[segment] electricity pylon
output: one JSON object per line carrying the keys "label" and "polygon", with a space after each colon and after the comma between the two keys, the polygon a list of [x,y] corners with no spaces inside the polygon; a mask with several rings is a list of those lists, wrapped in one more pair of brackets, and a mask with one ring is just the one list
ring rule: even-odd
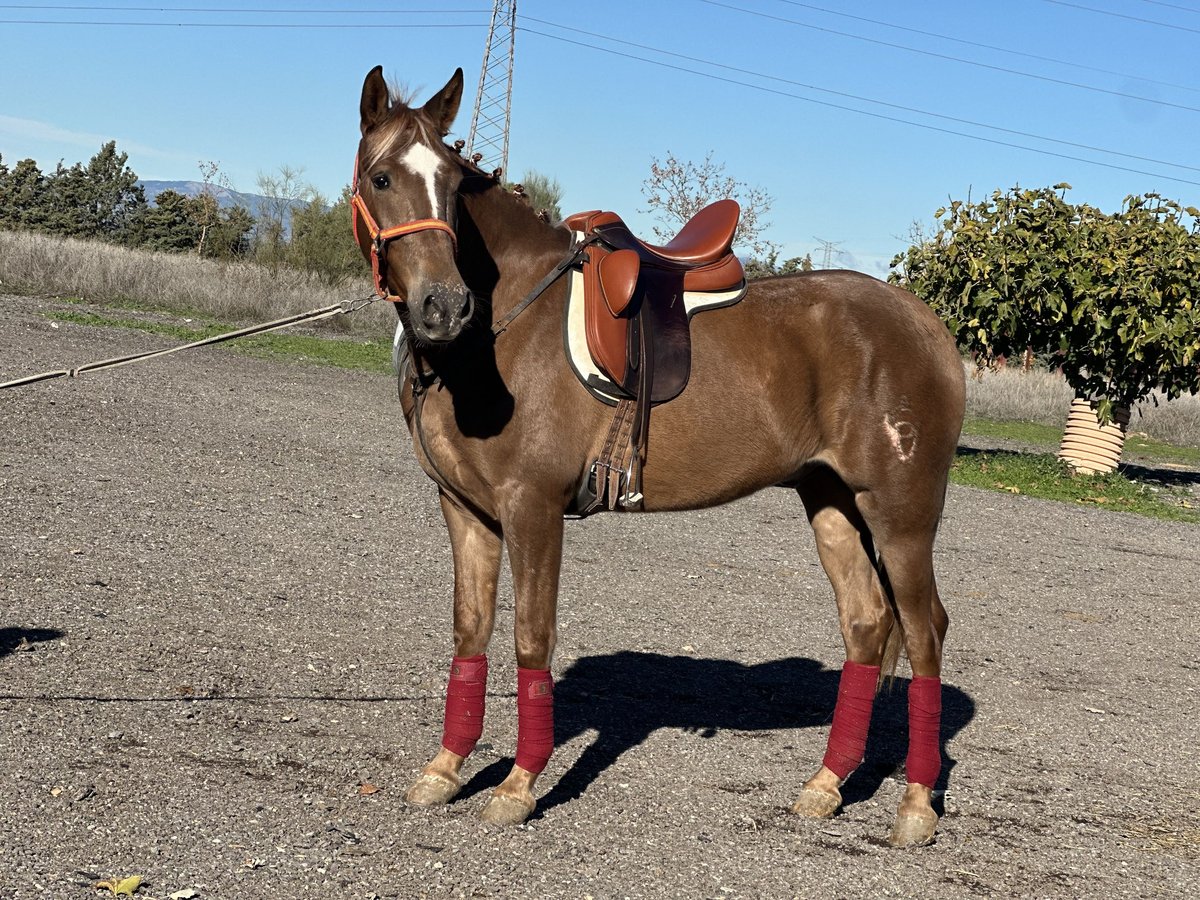
{"label": "electricity pylon", "polygon": [[822,247],[822,260],[821,269],[830,269],[835,257],[840,257],[841,251],[837,249],[842,242],[829,241],[816,237],[814,239],[821,243]]}
{"label": "electricity pylon", "polygon": [[485,172],[507,168],[509,131],[516,24],[516,0],[497,0],[494,4],[466,150],[467,156],[480,155],[479,165]]}

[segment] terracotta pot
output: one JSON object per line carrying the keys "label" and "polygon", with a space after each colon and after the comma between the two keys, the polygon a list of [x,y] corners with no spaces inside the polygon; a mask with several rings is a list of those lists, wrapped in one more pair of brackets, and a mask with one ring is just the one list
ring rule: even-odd
{"label": "terracotta pot", "polygon": [[1115,470],[1120,462],[1130,415],[1128,407],[1113,410],[1113,420],[1101,427],[1097,417],[1095,403],[1084,398],[1077,397],[1072,401],[1058,455],[1074,470],[1082,474],[1108,473]]}

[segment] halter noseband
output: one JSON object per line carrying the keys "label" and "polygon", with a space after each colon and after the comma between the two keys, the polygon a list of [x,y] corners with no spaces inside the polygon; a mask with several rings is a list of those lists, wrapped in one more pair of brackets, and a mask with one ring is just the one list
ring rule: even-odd
{"label": "halter noseband", "polygon": [[367,207],[359,188],[359,173],[358,158],[356,154],[351,201],[352,230],[356,241],[362,246],[359,237],[359,226],[361,222],[371,240],[370,257],[376,293],[380,298],[397,303],[404,303],[406,299],[389,292],[386,281],[386,249],[389,242],[405,235],[421,231],[434,230],[442,231],[449,234],[457,255],[457,238],[453,227],[444,220],[433,218],[418,219],[387,228],[381,229]]}

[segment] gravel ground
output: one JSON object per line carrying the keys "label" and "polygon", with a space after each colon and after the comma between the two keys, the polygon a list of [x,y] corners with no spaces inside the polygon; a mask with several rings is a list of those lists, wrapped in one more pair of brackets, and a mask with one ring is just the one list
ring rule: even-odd
{"label": "gravel ground", "polygon": [[[785,811],[823,753],[842,654],[832,599],[797,498],[776,490],[715,511],[640,517],[603,516],[568,526],[557,661],[558,749],[542,781],[539,815],[523,827],[496,831],[476,821],[486,791],[504,777],[516,737],[511,587],[502,585],[487,726],[464,796],[443,810],[407,809],[401,793],[437,745],[450,638],[451,555],[432,487],[415,463],[388,377],[202,350],[116,371],[7,391],[0,395],[0,789],[0,897],[92,898],[96,878],[142,873],[141,897],[193,891],[196,898],[409,897],[1184,897],[1200,895],[1199,527],[952,486],[936,560],[952,621],[945,660],[946,808],[935,846],[901,853],[884,843],[901,790],[903,691],[881,696],[867,761],[845,787],[846,809],[830,822],[799,821]],[[43,300],[0,296],[0,379],[162,344],[154,335],[47,322]]]}

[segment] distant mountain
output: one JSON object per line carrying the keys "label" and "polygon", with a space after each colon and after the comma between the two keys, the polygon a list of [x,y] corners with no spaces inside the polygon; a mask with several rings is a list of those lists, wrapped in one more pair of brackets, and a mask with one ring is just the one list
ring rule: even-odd
{"label": "distant mountain", "polygon": [[[185,196],[197,196],[208,190],[216,197],[219,206],[223,208],[238,206],[245,207],[255,219],[259,218],[261,206],[271,199],[260,195],[235,191],[218,186],[194,181],[175,181],[139,180],[148,202],[151,206],[155,205],[154,198],[163,191],[172,190]],[[300,201],[291,201],[288,205],[284,218],[284,236],[290,236],[292,210],[303,207],[308,204]]]}
{"label": "distant mountain", "polygon": [[[208,190],[216,198],[220,207],[242,206],[248,209],[253,216],[258,217],[260,208],[269,199],[261,195],[233,191],[219,186],[193,181],[172,181],[140,180],[139,183],[143,188],[148,202],[154,206],[154,198],[163,191],[170,190],[186,196],[197,196]],[[293,202],[291,207],[304,205]]]}

